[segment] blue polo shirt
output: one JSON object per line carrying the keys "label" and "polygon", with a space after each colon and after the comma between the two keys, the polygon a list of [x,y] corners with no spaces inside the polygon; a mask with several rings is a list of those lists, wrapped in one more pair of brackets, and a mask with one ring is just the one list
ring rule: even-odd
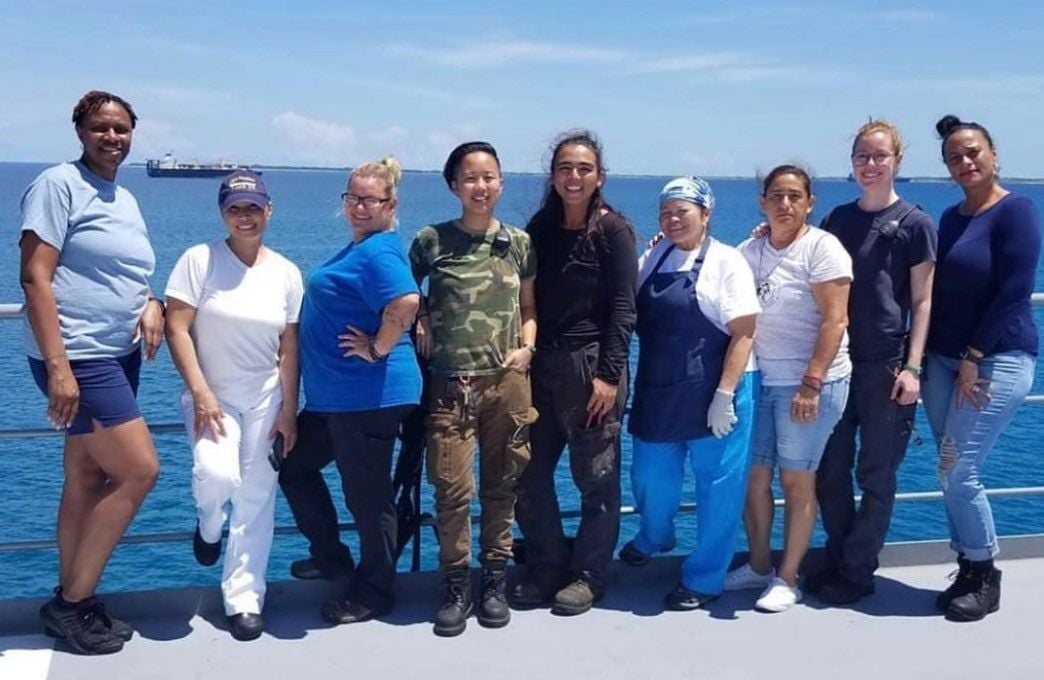
{"label": "blue polo shirt", "polygon": [[370,335],[375,334],[380,326],[382,311],[389,302],[403,295],[418,292],[399,236],[394,232],[382,232],[352,243],[310,273],[307,280],[300,318],[300,360],[306,410],[322,412],[359,411],[420,403],[421,375],[408,333],[404,333],[385,361],[370,363],[358,357],[344,357],[338,338],[350,325]]}

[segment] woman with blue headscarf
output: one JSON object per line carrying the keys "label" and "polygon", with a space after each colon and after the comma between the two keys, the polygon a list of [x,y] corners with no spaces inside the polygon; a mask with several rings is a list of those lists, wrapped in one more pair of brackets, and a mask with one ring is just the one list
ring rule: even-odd
{"label": "woman with blue headscarf", "polygon": [[666,607],[677,610],[696,609],[720,595],[733,552],[746,492],[754,402],[759,383],[751,355],[756,315],[760,312],[752,271],[741,253],[709,236],[709,221],[715,203],[710,184],[697,177],[680,177],[666,184],[660,194],[659,224],[664,238],[640,257],[637,302],[637,329],[640,345],[629,430],[633,437],[632,488],[641,519],[638,534],[621,549],[620,558],[631,565],[643,565],[653,553],[670,550],[675,544],[674,518],[679,505],[686,460],[692,466],[696,481],[698,546],[683,563],[680,582],[665,598]]}

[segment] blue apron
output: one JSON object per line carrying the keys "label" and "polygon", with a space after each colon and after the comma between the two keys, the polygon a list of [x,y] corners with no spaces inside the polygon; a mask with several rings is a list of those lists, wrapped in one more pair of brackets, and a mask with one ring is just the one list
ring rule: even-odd
{"label": "blue apron", "polygon": [[707,425],[707,412],[720,379],[726,352],[731,336],[721,331],[700,311],[696,294],[696,285],[710,241],[707,236],[690,271],[660,273],[659,268],[676,246],[670,245],[637,293],[637,332],[640,342],[634,397],[628,431],[648,442],[676,442],[708,436],[711,432]]}

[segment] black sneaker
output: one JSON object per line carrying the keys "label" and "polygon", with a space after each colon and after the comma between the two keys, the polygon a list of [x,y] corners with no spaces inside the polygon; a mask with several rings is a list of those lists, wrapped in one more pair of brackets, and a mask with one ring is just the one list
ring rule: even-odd
{"label": "black sneaker", "polygon": [[713,595],[701,593],[688,589],[679,583],[675,588],[666,595],[664,599],[665,608],[676,611],[690,611],[700,608],[709,602],[718,598],[718,595]]}
{"label": "black sneaker", "polygon": [[354,571],[355,567],[354,560],[349,556],[345,562],[334,564],[312,557],[296,560],[290,565],[290,574],[295,578],[305,580],[316,580],[323,579],[333,581],[349,578]]}
{"label": "black sneaker", "polygon": [[443,637],[450,637],[462,634],[466,627],[467,618],[472,613],[473,605],[470,578],[470,571],[465,568],[447,572],[442,578],[443,597],[440,607],[436,613],[433,629],[434,634]]}
{"label": "black sneaker", "polygon": [[[130,641],[134,635],[134,629],[127,623],[108,614],[104,604],[98,599],[91,597],[98,609],[98,615],[102,616],[102,619],[110,628],[115,635],[125,641]],[[45,634],[50,637],[57,638],[62,638],[60,632],[50,627],[45,626]],[[56,595],[62,594],[62,587],[57,585],[52,592]],[[42,618],[44,615],[43,610],[46,604],[41,607],[40,612]]]}
{"label": "black sneaker", "polygon": [[100,602],[93,597],[78,603],[67,603],[57,594],[40,608],[40,615],[45,627],[55,637],[63,639],[73,650],[80,654],[89,655],[111,654],[122,650],[125,641],[115,634],[108,622],[108,618]]}
{"label": "black sneaker", "polygon": [[332,598],[324,603],[320,611],[321,615],[328,621],[337,624],[349,624],[367,621],[379,617],[391,609],[374,610],[356,601],[351,600],[346,596]]}
{"label": "black sneaker", "polygon": [[649,562],[650,556],[643,553],[637,549],[633,540],[627,542],[619,551],[618,556],[621,561],[632,566],[643,566]]}
{"label": "black sneaker", "polygon": [[477,618],[480,625],[489,628],[498,628],[506,626],[510,621],[511,615],[506,596],[506,565],[502,563],[491,563],[483,568],[481,596],[479,611]]}
{"label": "black sneaker", "polygon": [[966,580],[970,581],[973,588],[970,592],[955,598],[951,601],[945,612],[945,618],[951,621],[962,622],[977,621],[989,614],[999,610],[1001,583],[1001,571],[995,568],[991,560],[979,563],[972,562],[971,571]]}
{"label": "black sneaker", "polygon": [[873,583],[866,585],[856,583],[839,574],[835,574],[834,577],[823,582],[816,591],[817,598],[824,603],[835,605],[845,605],[852,604],[874,593],[875,589]]}
{"label": "black sneaker", "polygon": [[212,566],[217,562],[221,554],[222,543],[221,539],[214,543],[210,543],[204,540],[201,534],[198,521],[197,522],[193,538],[193,553],[195,558],[198,563],[204,566]]}

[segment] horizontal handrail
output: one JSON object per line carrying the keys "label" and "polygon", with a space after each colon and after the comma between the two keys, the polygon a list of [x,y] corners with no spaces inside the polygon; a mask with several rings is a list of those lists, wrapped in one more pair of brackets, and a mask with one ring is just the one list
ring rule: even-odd
{"label": "horizontal handrail", "polygon": [[[179,542],[190,542],[193,538],[194,532],[163,532],[129,535],[122,538],[119,543],[123,545],[132,545]],[[35,550],[56,549],[57,544],[54,539],[43,540],[0,542],[0,553]],[[986,489],[987,496],[994,499],[1005,498],[1044,496],[1044,486],[1010,488]],[[943,499],[943,491],[897,493],[895,499],[897,503],[939,501]],[[296,526],[279,526],[274,529],[275,535],[295,535],[300,533]],[[575,519],[580,517],[580,509],[561,511],[561,517],[565,519]],[[695,512],[697,508],[695,503],[680,503],[679,512]],[[621,516],[637,515],[637,509],[633,506],[621,506]],[[356,531],[356,523],[349,522],[338,524],[339,531]],[[424,517],[420,523],[424,526],[434,526],[434,518]],[[773,503],[778,507],[784,507],[784,498],[776,498]],[[474,515],[471,520],[475,524],[480,523],[480,515]],[[861,502],[861,495],[854,498],[856,503]]]}
{"label": "horizontal handrail", "polygon": [[[7,319],[18,319],[22,317],[24,306],[20,303],[0,303],[0,320]],[[1044,306],[1044,292],[1036,292],[1031,295],[1031,303],[1035,306]]]}
{"label": "horizontal handrail", "polygon": [[[22,439],[42,437],[64,436],[65,430],[50,428],[23,428],[21,429],[0,429],[0,441],[7,439]],[[183,434],[186,426],[180,422],[161,422],[147,425],[153,434]],[[1044,394],[1032,394],[1025,397],[1024,404],[1037,406],[1044,405]]]}

